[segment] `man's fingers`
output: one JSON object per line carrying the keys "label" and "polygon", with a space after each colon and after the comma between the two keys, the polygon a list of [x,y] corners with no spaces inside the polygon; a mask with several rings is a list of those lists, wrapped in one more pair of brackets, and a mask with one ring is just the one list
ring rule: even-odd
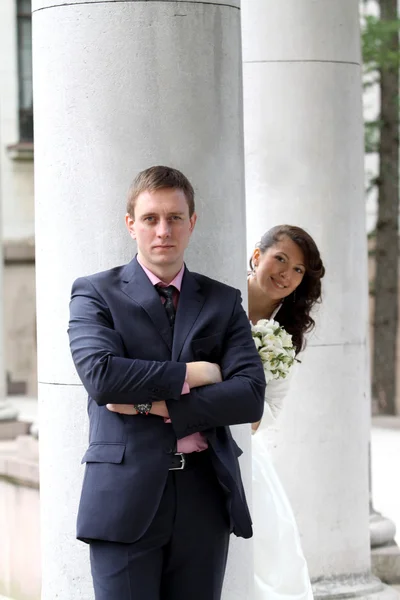
{"label": "man's fingers", "polygon": [[109,411],[114,412],[121,414],[131,415],[135,415],[138,413],[137,412],[133,405],[113,404],[107,404],[106,407]]}

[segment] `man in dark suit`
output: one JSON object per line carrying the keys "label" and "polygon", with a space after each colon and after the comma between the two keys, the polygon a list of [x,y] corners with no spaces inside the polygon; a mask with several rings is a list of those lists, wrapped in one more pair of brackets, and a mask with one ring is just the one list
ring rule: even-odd
{"label": "man in dark suit", "polygon": [[177,170],[166,167],[153,167],[138,174],[130,189],[126,222],[130,234],[137,242],[138,254],[129,264],[76,280],[72,289],[69,331],[71,351],[78,374],[89,395],[90,445],[82,460],[86,465],[77,524],[77,538],[89,543],[92,573],[96,600],[218,600],[221,594],[230,532],[247,539],[252,535],[251,521],[242,484],[238,460],[241,451],[232,437],[229,425],[260,421],[263,410],[265,383],[262,365],[252,339],[249,322],[242,307],[239,291],[202,275],[190,272],[183,263],[184,253],[196,222],[193,188],[185,176]]}

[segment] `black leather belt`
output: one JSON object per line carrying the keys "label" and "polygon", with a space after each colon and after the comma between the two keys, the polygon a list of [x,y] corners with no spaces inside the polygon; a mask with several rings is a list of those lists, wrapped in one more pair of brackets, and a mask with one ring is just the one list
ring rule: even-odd
{"label": "black leather belt", "polygon": [[176,452],[170,455],[170,463],[169,470],[183,470],[189,466],[189,462],[191,462],[190,457],[191,459],[191,454],[181,453]]}
{"label": "black leather belt", "polygon": [[194,466],[207,457],[209,456],[207,450],[199,452],[187,453],[183,453],[175,452],[170,455],[170,462],[169,471],[175,471],[184,470]]}

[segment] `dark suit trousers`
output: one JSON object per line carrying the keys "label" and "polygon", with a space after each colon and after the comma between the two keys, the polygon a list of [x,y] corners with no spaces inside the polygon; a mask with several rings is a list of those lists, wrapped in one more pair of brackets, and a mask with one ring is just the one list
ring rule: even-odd
{"label": "dark suit trousers", "polygon": [[224,494],[218,482],[207,451],[196,454],[193,466],[181,471],[170,471],[160,505],[153,521],[144,536],[132,544],[95,541],[90,543],[90,557],[96,600],[220,600],[229,543],[229,521]]}

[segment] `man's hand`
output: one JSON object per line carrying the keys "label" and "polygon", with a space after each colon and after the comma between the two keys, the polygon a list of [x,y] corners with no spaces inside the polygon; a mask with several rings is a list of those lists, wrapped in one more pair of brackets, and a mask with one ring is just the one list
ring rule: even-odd
{"label": "man's hand", "polygon": [[[136,415],[138,414],[136,410],[132,404],[107,404],[106,407],[109,411],[127,415]],[[156,401],[152,403],[151,414],[165,418],[169,418],[169,413],[165,401]]]}
{"label": "man's hand", "polygon": [[152,403],[152,408],[150,412],[150,414],[156,415],[164,418],[169,419],[169,413],[165,401],[156,401]]}
{"label": "man's hand", "polygon": [[220,368],[218,364],[204,361],[187,363],[186,381],[191,389],[193,388],[222,382],[222,377]]}

